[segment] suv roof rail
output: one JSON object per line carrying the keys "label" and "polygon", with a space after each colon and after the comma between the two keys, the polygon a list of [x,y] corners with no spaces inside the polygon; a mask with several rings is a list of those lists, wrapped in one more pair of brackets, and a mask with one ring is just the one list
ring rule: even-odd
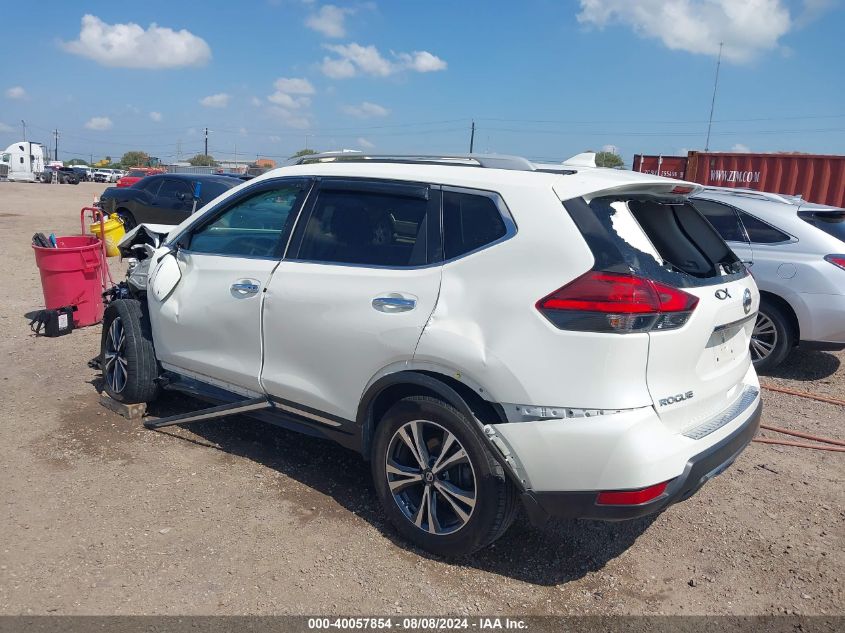
{"label": "suv roof rail", "polygon": [[707,186],[703,190],[715,193],[727,193],[764,200],[792,205],[803,202],[803,197],[799,194],[793,195],[768,192],[745,188],[735,188],[727,187]]}
{"label": "suv roof rail", "polygon": [[[302,156],[295,159],[289,164],[296,165],[327,162],[370,162],[462,166],[524,171],[549,171],[544,164],[541,169],[524,157],[505,155],[473,154],[410,155],[394,154],[381,155],[347,151],[345,152],[327,152]],[[560,173],[575,173],[561,164]]]}

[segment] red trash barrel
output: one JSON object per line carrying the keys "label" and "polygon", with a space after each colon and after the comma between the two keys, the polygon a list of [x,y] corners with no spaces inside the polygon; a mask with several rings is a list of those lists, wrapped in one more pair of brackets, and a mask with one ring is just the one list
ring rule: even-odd
{"label": "red trash barrel", "polygon": [[56,238],[57,248],[46,248],[33,245],[37,265],[39,269],[46,308],[50,309],[73,305],[77,306],[77,310],[74,314],[74,324],[78,327],[88,326],[100,322],[103,316],[102,283],[102,248],[98,239],[92,236],[65,236]]}

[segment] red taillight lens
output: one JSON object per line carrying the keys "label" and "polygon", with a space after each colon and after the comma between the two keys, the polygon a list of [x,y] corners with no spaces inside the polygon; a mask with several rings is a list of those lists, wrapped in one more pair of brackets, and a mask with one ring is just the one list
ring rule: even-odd
{"label": "red taillight lens", "polygon": [[599,493],[596,502],[599,505],[638,505],[656,499],[664,493],[667,487],[668,481],[642,489],[626,491],[607,491]]}
{"label": "red taillight lens", "polygon": [[677,194],[681,194],[685,195],[691,193],[694,189],[694,187],[690,186],[678,185],[673,188],[669,193]]}
{"label": "red taillight lens", "polygon": [[640,332],[655,329],[672,329],[680,327],[685,323],[698,302],[698,298],[683,291],[651,280],[629,274],[615,273],[603,271],[590,271],[536,303],[536,308],[561,329],[604,332]]}
{"label": "red taillight lens", "polygon": [[825,255],[825,260],[845,270],[845,255]]}

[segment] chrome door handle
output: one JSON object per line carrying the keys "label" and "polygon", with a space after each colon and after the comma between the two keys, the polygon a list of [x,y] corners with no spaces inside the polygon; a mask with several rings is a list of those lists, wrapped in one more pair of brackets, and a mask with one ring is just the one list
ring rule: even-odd
{"label": "chrome door handle", "polygon": [[381,312],[390,313],[406,312],[414,309],[417,303],[416,299],[406,298],[399,296],[386,296],[376,298],[372,300],[372,307],[376,310]]}
{"label": "chrome door handle", "polygon": [[232,291],[247,294],[255,294],[259,292],[260,286],[256,284],[250,283],[239,282],[231,285],[230,288]]}

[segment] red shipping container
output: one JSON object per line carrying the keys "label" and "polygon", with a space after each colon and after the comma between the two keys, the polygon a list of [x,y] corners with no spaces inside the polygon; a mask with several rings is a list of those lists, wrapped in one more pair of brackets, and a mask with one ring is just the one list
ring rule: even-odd
{"label": "red shipping container", "polygon": [[692,151],[688,154],[686,179],[708,186],[747,188],[762,191],[792,195],[800,195],[807,201],[839,207],[845,207],[845,156],[817,155],[794,153],[771,153],[767,154],[698,152]]}
{"label": "red shipping container", "polygon": [[681,156],[645,155],[636,154],[634,157],[633,168],[634,171],[671,178],[680,179],[685,179],[687,164],[687,157]]}

